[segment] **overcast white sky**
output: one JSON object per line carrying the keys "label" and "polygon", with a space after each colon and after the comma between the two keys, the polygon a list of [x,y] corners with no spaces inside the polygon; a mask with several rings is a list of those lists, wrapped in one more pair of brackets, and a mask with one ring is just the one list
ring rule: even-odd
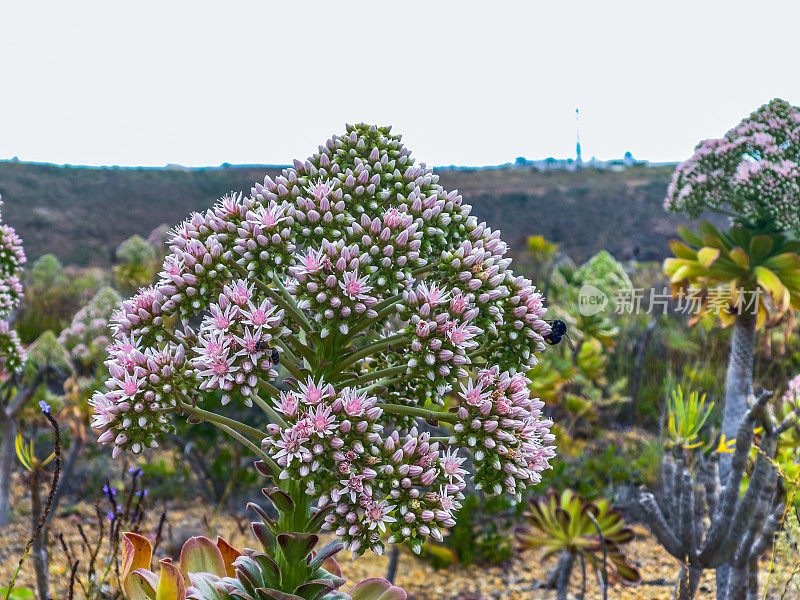
{"label": "overcast white sky", "polygon": [[0,158],[88,165],[218,165],[222,163],[285,163],[305,157],[347,122],[362,121],[393,125],[418,158],[433,165],[477,165],[505,163],[519,156],[535,158],[574,156],[576,106],[581,107],[584,157],[617,158],[629,149],[637,157],[662,162],[686,158],[699,138],[719,136],[757,106],[777,96],[800,104],[800,35],[800,2],[653,1],[611,2],[572,0],[529,1],[277,2],[80,1],[36,2],[0,0]]}

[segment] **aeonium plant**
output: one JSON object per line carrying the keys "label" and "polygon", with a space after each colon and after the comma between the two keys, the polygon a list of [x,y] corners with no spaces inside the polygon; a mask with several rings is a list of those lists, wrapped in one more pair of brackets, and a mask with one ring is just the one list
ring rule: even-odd
{"label": "aeonium plant", "polygon": [[[159,562],[159,574],[149,570],[154,554],[149,538],[133,533],[124,533],[121,575],[123,592],[131,600],[229,600],[254,598],[261,599],[289,600],[293,598],[316,598],[324,594],[327,600],[406,600],[405,591],[383,579],[371,578],[361,581],[345,593],[338,590],[345,582],[334,556],[342,547],[341,541],[333,540],[316,552],[311,552],[306,561],[313,576],[297,590],[300,596],[286,594],[266,587],[280,584],[280,573],[266,557],[270,556],[245,549],[244,553],[219,536],[216,543],[203,536],[189,538],[182,547],[178,564],[174,564],[170,558],[162,558]],[[259,531],[259,523],[253,523],[254,530]]]}
{"label": "aeonium plant", "polygon": [[[478,222],[456,192],[445,192],[432,170],[416,162],[389,129],[361,124],[325,142],[314,155],[253,188],[249,197],[229,195],[204,214],[196,213],[175,228],[158,283],[128,299],[114,316],[106,391],[93,396],[94,427],[101,430],[100,442],[113,445],[113,456],[154,446],[178,414],[212,423],[259,455],[258,467],[275,485],[264,490],[279,514],[254,528],[265,548],[259,567],[264,574],[274,568],[281,576],[261,579],[263,589],[299,596],[313,574],[308,561],[322,529],[333,531],[353,553],[384,552],[384,543],[406,543],[417,553],[427,537],[439,540],[454,523],[468,474],[462,463],[472,454],[475,484],[489,494],[508,494],[520,499],[526,487],[538,482],[554,453],[549,420],[541,418],[542,402],[530,396],[526,373],[536,362],[548,330],[542,298],[530,281],[514,274],[499,233]],[[223,414],[229,401],[258,406],[264,414],[264,423],[241,423]],[[428,424],[448,427],[448,435],[432,438]],[[209,391],[222,391],[222,407],[205,400]]]}

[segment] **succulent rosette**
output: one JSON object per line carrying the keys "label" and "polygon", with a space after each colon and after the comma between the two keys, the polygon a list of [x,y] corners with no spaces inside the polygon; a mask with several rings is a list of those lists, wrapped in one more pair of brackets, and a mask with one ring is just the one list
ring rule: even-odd
{"label": "succulent rosette", "polygon": [[[514,275],[501,236],[473,217],[457,192],[443,190],[434,171],[415,160],[389,128],[360,124],[327,141],[313,155],[254,186],[248,197],[230,194],[205,213],[195,213],[175,229],[158,283],[123,302],[114,317],[107,390],[92,399],[101,441],[135,453],[154,445],[178,412],[215,424],[259,454],[261,468],[293,502],[288,503],[276,491],[271,497],[281,511],[308,511],[285,522],[332,529],[353,552],[384,551],[384,541],[405,542],[416,552],[428,536],[439,540],[454,523],[469,473],[461,465],[471,454],[475,481],[489,494],[507,493],[519,498],[526,486],[536,484],[553,454],[550,421],[542,418],[542,403],[530,396],[525,373],[535,364],[548,330],[543,299],[530,280]],[[205,391],[222,390],[224,398],[255,405],[264,412],[264,423],[239,423],[224,416],[218,406],[205,402]],[[427,422],[446,428],[448,435],[431,433]]]}

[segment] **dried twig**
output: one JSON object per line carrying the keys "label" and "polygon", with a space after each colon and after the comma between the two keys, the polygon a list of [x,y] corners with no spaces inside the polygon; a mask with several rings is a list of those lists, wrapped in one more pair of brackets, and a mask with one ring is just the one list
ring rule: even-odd
{"label": "dried twig", "polygon": [[57,422],[52,416],[48,406],[41,411],[50,424],[54,431],[54,456],[55,454],[53,475],[47,500],[37,526],[27,543],[24,551],[13,574],[6,591],[5,600],[9,600],[17,578],[24,562],[33,544],[43,530],[49,514],[59,479],[61,470],[61,444],[59,427]]}

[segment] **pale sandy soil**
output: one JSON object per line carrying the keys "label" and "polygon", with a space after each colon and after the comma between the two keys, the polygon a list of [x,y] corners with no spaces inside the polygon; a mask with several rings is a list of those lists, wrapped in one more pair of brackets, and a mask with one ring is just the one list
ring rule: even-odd
{"label": "pale sandy soil", "polygon": [[[476,566],[453,566],[444,570],[435,570],[406,552],[402,553],[396,582],[415,600],[485,599],[510,600],[539,600],[555,598],[554,590],[537,589],[537,585],[554,565],[555,559],[542,562],[538,553],[531,551],[504,565],[484,567]],[[673,581],[678,571],[678,564],[652,540],[644,529],[635,526],[637,537],[628,548],[628,554],[640,569],[645,583],[635,586],[613,583],[608,592],[608,598],[615,600],[667,600],[674,597]],[[247,530],[242,533],[243,522],[224,515],[212,523],[212,507],[201,506],[191,512],[177,507],[170,507],[169,520],[173,538],[177,541],[191,535],[220,533],[236,546],[256,546]],[[22,512],[7,530],[0,533],[0,587],[5,585],[16,565],[29,534],[29,516]],[[363,578],[385,575],[389,558],[368,554],[354,561],[343,552],[338,558],[345,576],[353,583]],[[93,506],[81,503],[72,515],[56,517],[52,527],[54,533],[62,531],[69,542],[76,546],[80,545],[76,524],[82,521],[87,531],[93,531]],[[53,598],[66,599],[67,562],[51,532],[51,555]],[[702,600],[714,600],[713,572],[704,575],[699,596]],[[594,575],[588,572],[586,600],[602,599],[602,595]],[[19,579],[21,586],[33,587],[32,565],[28,559]],[[573,579],[573,597],[577,598],[581,578],[576,569]],[[154,508],[150,513],[146,530],[153,525],[160,512]],[[767,598],[779,598],[784,586],[778,589],[773,585]],[[26,504],[17,492],[13,505],[22,508]],[[795,587],[784,597],[791,600],[799,597]],[[770,561],[764,561],[762,583],[766,579]],[[791,570],[793,565],[786,567],[779,565],[775,569]],[[169,545],[165,543],[160,550],[167,551]],[[76,598],[84,598],[78,592]]]}

